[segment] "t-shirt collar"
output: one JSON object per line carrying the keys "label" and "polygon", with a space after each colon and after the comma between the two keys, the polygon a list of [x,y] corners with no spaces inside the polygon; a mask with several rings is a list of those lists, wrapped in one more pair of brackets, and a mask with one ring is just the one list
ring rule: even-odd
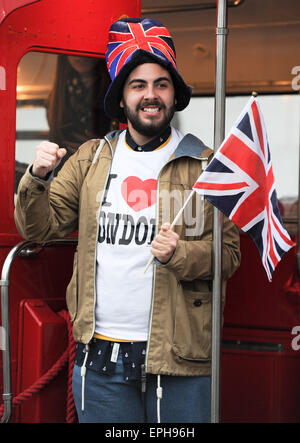
{"label": "t-shirt collar", "polygon": [[128,146],[135,151],[140,152],[146,152],[153,151],[160,148],[166,143],[169,138],[171,134],[171,127],[169,126],[161,132],[157,137],[152,140],[141,146],[137,144],[136,143],[131,136],[128,127],[126,130],[125,140]]}

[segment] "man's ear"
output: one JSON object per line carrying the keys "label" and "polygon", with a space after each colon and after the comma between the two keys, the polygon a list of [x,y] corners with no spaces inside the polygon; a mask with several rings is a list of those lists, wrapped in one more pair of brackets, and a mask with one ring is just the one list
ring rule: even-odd
{"label": "man's ear", "polygon": [[123,108],[124,108],[123,97],[120,101],[120,107]]}

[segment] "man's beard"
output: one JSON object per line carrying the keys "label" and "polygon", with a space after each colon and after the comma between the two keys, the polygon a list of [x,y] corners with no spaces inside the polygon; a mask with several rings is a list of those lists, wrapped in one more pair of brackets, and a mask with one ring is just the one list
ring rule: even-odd
{"label": "man's beard", "polygon": [[133,128],[140,134],[147,137],[154,137],[158,135],[168,126],[172,119],[174,115],[175,111],[175,103],[167,110],[163,118],[160,122],[156,122],[155,119],[146,123],[141,120],[138,114],[138,112],[141,108],[153,105],[154,106],[159,106],[162,110],[166,109],[165,105],[160,104],[156,101],[149,102],[145,102],[137,106],[136,111],[131,110],[123,99],[124,112],[125,116],[130,122]]}

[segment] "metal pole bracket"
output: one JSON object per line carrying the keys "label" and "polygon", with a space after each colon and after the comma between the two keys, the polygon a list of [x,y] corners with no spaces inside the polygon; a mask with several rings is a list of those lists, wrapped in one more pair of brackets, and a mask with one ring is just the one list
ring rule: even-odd
{"label": "metal pole bracket", "polygon": [[216,35],[228,35],[229,31],[229,29],[228,28],[224,28],[220,27],[222,28],[216,28]]}
{"label": "metal pole bracket", "polygon": [[7,286],[8,288],[9,284],[9,280],[5,280],[1,279],[0,282],[0,287],[5,286]]}

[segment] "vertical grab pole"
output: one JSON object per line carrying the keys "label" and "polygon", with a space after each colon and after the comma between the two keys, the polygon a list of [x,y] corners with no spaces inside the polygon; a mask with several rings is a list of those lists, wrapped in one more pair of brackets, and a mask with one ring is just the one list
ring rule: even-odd
{"label": "vertical grab pole", "polygon": [[[296,254],[297,262],[297,267],[298,277],[300,277],[300,222],[299,224],[300,216],[300,202],[299,204],[300,198],[300,109],[299,105],[298,103],[299,115],[299,146],[298,175],[299,173],[298,182],[298,218],[297,237],[297,250]],[[299,101],[300,103],[300,90],[299,92]]]}
{"label": "vertical grab pole", "polygon": [[9,421],[12,411],[12,398],[11,367],[10,333],[9,310],[9,300],[8,293],[9,281],[1,279],[0,283],[1,291],[1,304],[2,316],[1,337],[1,347],[3,354],[3,394],[2,394],[4,410],[1,419],[1,423],[6,423]]}
{"label": "vertical grab pole", "polygon": [[[219,423],[221,414],[220,407],[221,353],[221,335],[222,313],[222,226],[223,222],[221,212],[214,207],[213,249],[214,270],[212,304],[212,351],[211,349],[212,358],[211,362],[212,366],[211,387],[211,423]],[[227,0],[218,0],[217,7],[216,49],[216,85],[215,96],[214,127],[214,151],[216,152],[223,140],[225,135],[225,96],[226,74],[226,49],[228,29],[227,28]]]}

